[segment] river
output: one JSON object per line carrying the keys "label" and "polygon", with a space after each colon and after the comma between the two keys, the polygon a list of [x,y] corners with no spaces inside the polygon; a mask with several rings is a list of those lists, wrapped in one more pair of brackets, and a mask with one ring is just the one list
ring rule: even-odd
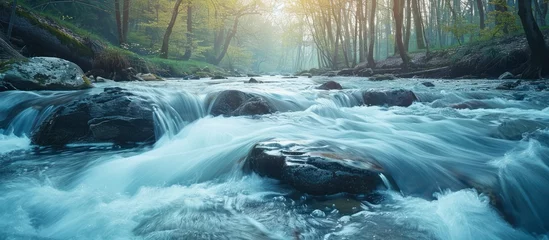
{"label": "river", "polygon": [[[548,128],[531,129],[530,125],[549,126],[549,92],[493,90],[501,81],[483,80],[429,80],[436,86],[430,89],[421,84],[424,80],[404,79],[393,81],[373,82],[360,78],[301,78],[262,77],[262,84],[247,84],[245,78],[191,81],[173,79],[163,82],[99,83],[95,89],[83,92],[0,92],[0,120],[5,126],[0,132],[0,239],[549,239],[549,132]],[[373,195],[339,195],[319,197],[301,193],[275,180],[242,173],[243,160],[256,143],[273,139],[304,141],[322,141],[373,157],[389,172],[398,187],[378,191]],[[118,86],[152,99],[156,105],[155,117],[157,141],[155,145],[125,148],[104,144],[70,145],[63,149],[32,147],[29,135],[54,108],[55,104],[83,95],[102,92],[104,87]],[[281,111],[270,115],[247,117],[208,117],[209,107],[205,103],[209,94],[229,89],[255,93],[270,100]],[[411,89],[419,100],[409,107],[361,106],[354,96],[356,92],[365,89]],[[324,91],[314,89],[327,80],[339,81],[346,90]],[[471,182],[490,187],[489,191],[471,187]],[[21,107],[22,101],[28,104],[16,114],[9,114],[13,108]],[[494,198],[501,200],[500,207],[493,205]]]}

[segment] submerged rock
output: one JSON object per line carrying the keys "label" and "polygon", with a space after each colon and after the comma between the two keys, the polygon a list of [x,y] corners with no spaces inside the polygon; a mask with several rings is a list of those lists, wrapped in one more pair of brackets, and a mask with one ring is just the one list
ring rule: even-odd
{"label": "submerged rock", "polygon": [[390,91],[366,91],[362,92],[362,97],[365,105],[370,106],[396,106],[407,107],[411,105],[418,100],[416,96],[412,91],[406,90],[392,90]]}
{"label": "submerged rock", "polygon": [[545,122],[532,120],[522,119],[518,119],[516,120],[506,121],[499,125],[497,129],[497,136],[504,139],[513,140],[521,140],[525,134],[533,133],[538,130],[543,130],[549,128],[549,122]]}
{"label": "submerged rock", "polygon": [[252,78],[247,82],[245,83],[263,83],[263,82],[258,80],[254,78]]}
{"label": "submerged rock", "polygon": [[501,80],[515,79],[516,78],[513,74],[509,72],[504,72],[506,73],[501,74],[498,79]]}
{"label": "submerged rock", "polygon": [[239,116],[260,115],[273,113],[277,111],[261,96],[256,94],[242,92],[237,90],[228,90],[220,92],[207,96],[207,103],[210,107],[210,114],[214,116]]}
{"label": "submerged rock", "polygon": [[154,74],[150,73],[142,74],[144,73],[140,73],[135,76],[141,81],[165,81],[162,78]]}
{"label": "submerged rock", "polygon": [[435,87],[435,85],[431,82],[422,82],[422,86],[423,85],[426,87]]}
{"label": "submerged rock", "polygon": [[384,184],[380,174],[384,172],[375,160],[351,154],[348,149],[339,148],[322,142],[316,143],[285,141],[269,141],[258,143],[250,152],[245,163],[244,170],[248,172],[254,172],[262,176],[277,179],[300,191],[315,195],[327,195],[347,192],[355,194],[370,193]]}
{"label": "submerged rock", "polygon": [[135,95],[120,88],[106,88],[103,93],[83,98],[61,106],[43,122],[41,126],[32,134],[32,140],[34,144],[45,146],[61,146],[72,143],[91,143],[110,142],[119,144],[145,142],[151,142],[155,141],[153,113],[152,103],[146,99]]}
{"label": "submerged rock", "polygon": [[521,83],[521,82],[519,79],[518,81],[512,82],[511,81],[502,83],[498,86],[495,88],[498,90],[512,90],[518,87]]}
{"label": "submerged rock", "polygon": [[398,78],[393,74],[377,74],[372,76],[368,79],[371,81],[376,81],[393,80],[397,80]]}
{"label": "submerged rock", "polygon": [[341,85],[337,82],[333,81],[328,81],[317,88],[317,89],[324,90],[341,90],[343,89]]}
{"label": "submerged rock", "polygon": [[24,90],[28,91],[37,90],[76,90],[89,88],[93,87],[91,82],[84,74],[81,68],[71,62],[62,59],[49,57],[35,57],[30,59],[12,63],[8,63],[2,67],[0,74],[0,83],[4,86],[10,86],[18,90]]}
{"label": "submerged rock", "polygon": [[213,80],[224,80],[229,78],[222,76],[221,76],[214,76],[210,78]]}

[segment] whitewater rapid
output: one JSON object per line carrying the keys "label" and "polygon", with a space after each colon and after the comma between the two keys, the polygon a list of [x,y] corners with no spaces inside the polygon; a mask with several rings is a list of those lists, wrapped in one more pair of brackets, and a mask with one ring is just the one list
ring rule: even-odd
{"label": "whitewater rapid", "polygon": [[[283,79],[279,77],[265,77],[262,84],[244,84],[245,79],[186,81],[176,79],[155,83],[105,83],[84,94],[100,93],[103,87],[118,86],[152,99],[156,103],[155,116],[157,141],[154,146],[126,149],[108,145],[74,145],[62,150],[32,147],[29,137],[32,131],[55,106],[83,93],[61,92],[28,93],[18,92],[0,92],[0,122],[4,127],[0,134],[0,238],[13,239],[549,239],[549,129],[541,129],[525,132],[519,127],[534,121],[549,124],[549,93],[530,91],[505,92],[493,90],[499,81],[479,80],[431,80],[437,87],[428,89],[415,79],[381,82],[369,82],[362,78],[313,78]],[[375,158],[392,176],[399,189],[379,191],[376,195],[315,197],[297,192],[275,180],[244,174],[241,169],[247,154],[256,143],[276,138],[298,141],[319,141],[348,149],[352,155]],[[209,106],[205,103],[209,95],[229,88],[259,94],[282,110],[276,114],[248,117],[208,117]],[[366,89],[406,89],[414,91],[420,101],[407,108],[397,107],[362,106],[355,93]],[[491,191],[483,192],[471,187],[472,183],[493,187],[508,213],[502,215],[492,202]],[[321,91],[314,88],[327,80],[337,80],[346,89],[341,91]],[[518,139],[503,137],[518,135]]]}

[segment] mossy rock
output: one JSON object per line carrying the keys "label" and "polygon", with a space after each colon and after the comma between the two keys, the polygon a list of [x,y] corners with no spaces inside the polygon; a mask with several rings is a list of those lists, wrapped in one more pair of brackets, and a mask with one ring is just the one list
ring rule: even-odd
{"label": "mossy rock", "polygon": [[25,60],[2,64],[3,73],[0,74],[0,82],[4,82],[8,83],[16,89],[21,90],[75,90],[93,87],[91,82],[84,74],[81,68],[73,63],[59,58],[43,57],[36,57]]}

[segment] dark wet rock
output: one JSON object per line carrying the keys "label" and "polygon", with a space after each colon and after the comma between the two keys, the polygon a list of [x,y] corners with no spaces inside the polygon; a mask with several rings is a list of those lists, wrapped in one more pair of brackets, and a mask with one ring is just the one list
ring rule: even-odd
{"label": "dark wet rock", "polygon": [[150,143],[155,141],[153,113],[153,108],[151,102],[144,98],[133,94],[121,88],[106,88],[103,93],[82,98],[60,106],[53,114],[49,116],[35,132],[33,132],[32,139],[33,143],[42,146],[61,146],[72,143],[91,143],[110,142],[120,144],[144,142]]}
{"label": "dark wet rock", "polygon": [[254,78],[252,78],[246,83],[263,83],[263,82],[258,80]]}
{"label": "dark wet rock", "polygon": [[356,194],[369,193],[384,185],[380,175],[384,171],[374,160],[366,157],[359,157],[347,149],[341,148],[325,143],[313,143],[286,141],[269,141],[258,143],[250,152],[246,160],[244,168],[245,172],[254,172],[262,176],[277,179],[300,191],[315,195],[327,195],[346,192]]}
{"label": "dark wet rock", "polygon": [[220,80],[229,79],[223,76],[215,76],[210,79],[215,80]]}
{"label": "dark wet rock", "polygon": [[372,77],[370,76],[374,75],[374,71],[370,68],[361,68],[356,70],[355,69],[355,74],[360,77]]}
{"label": "dark wet rock", "polygon": [[131,67],[123,69],[121,71],[117,71],[114,75],[113,80],[118,82],[127,81],[137,81],[141,80],[137,77],[138,72],[133,68]]}
{"label": "dark wet rock", "polygon": [[521,83],[521,81],[519,80],[517,81],[513,81],[515,82],[510,81],[502,83],[498,86],[495,88],[498,90],[512,90],[518,87]]}
{"label": "dark wet rock", "polygon": [[397,80],[398,78],[393,74],[377,74],[372,76],[368,79],[371,81],[378,81],[393,80]]}
{"label": "dark wet rock", "polygon": [[366,91],[362,92],[362,97],[365,105],[370,106],[396,106],[407,107],[411,105],[418,100],[416,96],[412,91],[406,90],[391,90],[389,91]]}
{"label": "dark wet rock", "polygon": [[314,76],[310,73],[301,73],[300,76],[311,78]]}
{"label": "dark wet rock", "polygon": [[6,91],[17,90],[14,86],[9,83],[0,81],[0,92]]}
{"label": "dark wet rock", "polygon": [[329,77],[336,77],[338,73],[337,71],[332,71],[322,74],[322,76]]}
{"label": "dark wet rock", "polygon": [[43,57],[36,57],[25,60],[5,64],[2,68],[0,74],[0,82],[4,89],[8,90],[11,88],[30,91],[35,90],[76,90],[90,88],[92,87],[91,81],[85,76],[81,68],[71,62],[59,58]]}
{"label": "dark wet rock", "polygon": [[324,90],[341,90],[343,89],[341,85],[337,82],[333,81],[328,81],[317,88],[317,89]]}
{"label": "dark wet rock", "polygon": [[431,82],[422,82],[422,86],[423,85],[426,87],[435,87],[435,85]]}
{"label": "dark wet rock", "polygon": [[456,104],[451,105],[452,108],[457,109],[487,109],[491,107],[485,102],[478,100],[470,100],[472,101],[468,101]]}
{"label": "dark wet rock", "polygon": [[506,121],[499,125],[497,129],[497,136],[504,139],[513,140],[521,140],[525,134],[533,133],[538,130],[543,130],[549,128],[549,122],[523,119],[514,120]]}
{"label": "dark wet rock", "polygon": [[517,78],[513,75],[513,74],[509,72],[504,72],[506,73],[501,74],[498,79],[502,80],[515,79]]}
{"label": "dark wet rock", "polygon": [[337,75],[340,76],[353,76],[355,75],[354,71],[356,70],[349,68],[348,69],[344,69],[338,72]]}
{"label": "dark wet rock", "polygon": [[248,77],[261,77],[261,75],[257,74],[247,74]]}
{"label": "dark wet rock", "polygon": [[299,77],[293,76],[283,76],[282,79],[295,79]]}
{"label": "dark wet rock", "polygon": [[210,114],[214,116],[239,116],[262,115],[277,112],[263,97],[256,94],[242,92],[237,90],[227,90],[212,94],[207,97],[207,103],[210,107]]}

